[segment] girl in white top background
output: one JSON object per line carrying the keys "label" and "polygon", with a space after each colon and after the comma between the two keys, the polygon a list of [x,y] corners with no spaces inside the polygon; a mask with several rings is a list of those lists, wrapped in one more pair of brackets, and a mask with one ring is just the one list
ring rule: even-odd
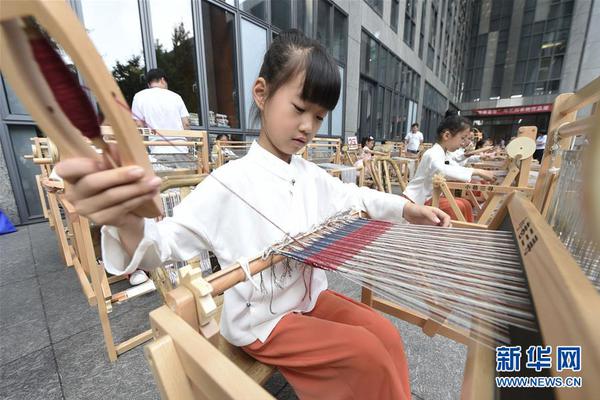
{"label": "girl in white top background", "polygon": [[[478,176],[486,180],[493,180],[494,176],[492,172],[479,169],[469,168],[458,165],[452,165],[447,159],[446,153],[455,151],[464,144],[470,133],[470,123],[466,118],[455,115],[450,115],[443,120],[437,130],[437,143],[424,153],[414,176],[410,181],[403,194],[417,204],[430,204],[433,190],[433,179],[436,174],[442,174],[446,179],[466,182],[470,182],[473,176]],[[457,202],[466,220],[472,223],[472,207],[468,200],[457,198]],[[440,209],[457,219],[446,198],[440,198]]]}
{"label": "girl in white top background", "polygon": [[[151,268],[170,260],[188,260],[204,249],[212,250],[223,267],[255,256],[284,238],[282,233],[248,206],[248,202],[290,235],[305,232],[339,211],[354,207],[365,210],[374,218],[444,226],[449,226],[449,216],[438,209],[409,203],[401,197],[343,183],[320,168],[295,154],[314,137],[327,113],[334,109],[339,97],[341,83],[337,64],[318,42],[307,38],[297,30],[283,31],[273,42],[265,55],[259,75],[253,86],[253,97],[262,125],[259,137],[245,157],[230,162],[213,172],[215,178],[208,177],[174,209],[174,215],[159,222],[138,217],[131,211],[157,194],[160,178],[145,179],[143,170],[131,166],[108,170],[90,159],[76,158],[63,161],[57,167],[61,176],[70,183],[67,196],[81,214],[103,225],[103,262],[109,273],[122,274],[140,267]],[[292,262],[282,262],[226,291],[221,320],[222,335],[230,342],[262,362],[277,366],[301,399],[349,398],[405,399],[411,397],[407,365],[401,337],[389,321],[368,307],[328,290],[325,272]],[[222,186],[220,181],[241,197],[243,201]]]}

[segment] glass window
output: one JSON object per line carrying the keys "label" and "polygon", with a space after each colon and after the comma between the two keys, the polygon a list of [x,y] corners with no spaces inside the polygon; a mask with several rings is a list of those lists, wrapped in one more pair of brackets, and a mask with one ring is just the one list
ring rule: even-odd
{"label": "glass window", "polygon": [[387,64],[388,62],[389,52],[382,47],[381,49],[380,47],[378,67],[379,65],[378,80],[381,81],[385,81]]}
{"label": "glass window", "polygon": [[413,48],[414,44],[415,35],[416,27],[416,11],[417,7],[416,0],[407,0],[406,4],[405,15],[405,19],[403,40],[409,47]]}
{"label": "glass window", "polygon": [[384,93],[385,89],[379,85],[377,95],[377,104],[375,112],[376,114],[376,120],[375,135],[373,136],[379,137],[383,137],[383,113],[384,103],[383,105],[384,97]]}
{"label": "glass window", "polygon": [[366,0],[364,1],[372,7],[374,11],[380,15],[384,14],[383,13],[383,0]]}
{"label": "glass window", "polygon": [[271,14],[272,24],[282,29],[287,29],[291,27],[291,0],[278,0],[274,1],[271,1]]}
{"label": "glass window", "polygon": [[327,1],[323,0],[319,0],[318,6],[317,21],[317,28],[316,37],[319,42],[327,49],[331,49],[330,19],[330,15],[331,5]]}
{"label": "glass window", "polygon": [[377,67],[379,55],[378,53],[379,47],[378,43],[373,38],[369,37],[368,44],[367,53],[368,65],[367,72],[371,77],[376,77]]}
{"label": "glass window", "polygon": [[208,125],[224,127],[239,128],[238,90],[236,58],[235,27],[235,19],[233,14],[213,4],[203,1],[202,6],[204,40],[208,94],[207,92],[210,120]]}
{"label": "glass window", "polygon": [[329,125],[330,113],[327,113],[327,114],[323,121],[322,122],[320,127],[317,133],[319,135],[329,135]]}
{"label": "glass window", "polygon": [[347,18],[341,12],[334,8],[333,35],[333,45],[332,54],[334,58],[345,63],[346,59],[346,52],[347,46],[346,42],[347,38],[347,26],[346,28]]}
{"label": "glass window", "polygon": [[18,98],[16,94],[8,84],[6,80],[2,77],[2,81],[4,86],[5,94],[6,96],[10,114],[23,115],[28,115],[26,108],[22,104]]}
{"label": "glass window", "polygon": [[427,9],[426,4],[428,3],[424,0],[422,2],[420,29],[419,52],[419,58],[423,59],[423,54],[425,38],[426,13]]}
{"label": "glass window", "polygon": [[191,2],[187,0],[174,0],[167,2],[160,0],[149,0],[154,42],[154,49],[156,53],[157,66],[165,71],[167,76],[169,89],[181,96],[190,114],[190,124],[195,125],[200,125],[199,117],[200,113],[194,30],[192,20]]}
{"label": "glass window", "polygon": [[385,90],[384,104],[383,111],[383,128],[382,137],[386,139],[391,139],[391,125],[389,124],[390,118],[391,95],[391,90]]}
{"label": "glass window", "polygon": [[302,31],[308,36],[311,37],[312,35],[313,19],[313,0],[297,0],[297,27]]}
{"label": "glass window", "polygon": [[360,100],[359,107],[359,131],[361,135],[371,135],[375,132],[373,130],[374,120],[374,115],[373,111],[374,107],[375,95],[376,87],[370,82],[361,78]]}
{"label": "glass window", "polygon": [[145,88],[143,81],[146,65],[143,50],[139,9],[137,0],[125,0],[118,3],[118,12],[115,12],[115,3],[111,2],[88,0],[82,0],[81,4],[85,28],[92,41],[115,79],[129,104],[131,104],[134,94]]}
{"label": "glass window", "polygon": [[31,218],[42,217],[42,210],[37,188],[35,176],[40,173],[38,166],[32,162],[24,159],[23,156],[31,153],[31,143],[30,138],[38,136],[42,136],[39,131],[35,126],[17,125],[8,125],[10,140],[12,147],[12,151],[17,161],[17,169],[21,186],[24,194],[26,207],[25,214]]}
{"label": "glass window", "polygon": [[249,13],[263,20],[266,20],[266,0],[239,0],[239,8],[244,11]]}
{"label": "glass window", "polygon": [[550,79],[560,79],[561,72],[562,68],[563,56],[557,56],[559,57],[554,57],[552,61],[552,67],[550,77]]}
{"label": "glass window", "polygon": [[264,55],[267,49],[267,31],[264,29],[242,18],[241,23],[241,34],[242,68],[244,84],[244,94],[245,116],[246,126],[251,129],[260,129],[259,124],[254,125],[251,120],[251,115],[252,105],[254,104],[252,92],[253,85],[258,76]]}
{"label": "glass window", "polygon": [[397,33],[399,14],[399,0],[392,0],[391,10],[390,25],[392,29]]}
{"label": "glass window", "polygon": [[342,82],[339,100],[335,108],[331,113],[332,126],[331,133],[334,136],[343,136],[343,117],[344,113],[343,110],[345,89],[344,80],[344,74],[345,72],[343,67],[338,66],[340,72],[341,82]]}

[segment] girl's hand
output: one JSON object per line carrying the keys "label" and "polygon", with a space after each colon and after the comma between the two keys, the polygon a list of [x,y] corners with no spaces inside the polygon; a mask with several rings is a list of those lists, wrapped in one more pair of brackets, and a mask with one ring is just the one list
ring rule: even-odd
{"label": "girl's hand", "polygon": [[56,172],[68,183],[65,194],[67,199],[72,203],[79,214],[101,225],[111,225],[127,231],[132,229],[138,231],[143,225],[143,218],[137,216],[131,212],[145,202],[150,200],[157,194],[161,181],[159,177],[144,177],[144,170],[140,167],[135,166],[121,167],[114,169],[107,169],[107,162],[98,162],[88,158],[72,158],[59,162],[56,167]]}
{"label": "girl's hand", "polygon": [[404,205],[403,218],[409,222],[414,224],[439,226],[446,227],[450,226],[451,219],[449,215],[439,209],[434,207],[418,205],[413,203],[408,203]]}

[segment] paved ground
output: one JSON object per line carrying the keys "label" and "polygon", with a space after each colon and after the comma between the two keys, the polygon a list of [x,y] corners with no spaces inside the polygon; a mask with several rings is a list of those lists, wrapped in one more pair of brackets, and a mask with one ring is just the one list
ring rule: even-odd
{"label": "paved ground", "polygon": [[[44,223],[19,228],[18,232],[0,237],[0,399],[158,399],[159,395],[144,357],[142,347],[138,347],[123,355],[113,364],[107,358],[97,313],[85,300],[73,270],[65,268],[59,254],[54,232]],[[465,347],[440,337],[428,338],[417,328],[401,321],[393,319],[404,340],[410,367],[412,391],[415,399],[455,399],[459,397],[466,352]],[[149,328],[147,313],[161,304],[155,292],[116,307],[111,316],[117,341]],[[277,399],[296,399],[293,389],[277,373],[265,386]],[[359,287],[333,274],[330,278],[332,288],[354,298],[359,297]]]}

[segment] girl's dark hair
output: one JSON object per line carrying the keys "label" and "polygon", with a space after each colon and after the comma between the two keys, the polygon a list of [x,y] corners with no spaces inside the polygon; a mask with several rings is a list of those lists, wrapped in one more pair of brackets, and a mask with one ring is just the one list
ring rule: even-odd
{"label": "girl's dark hair", "polygon": [[[282,31],[274,40],[265,54],[259,76],[265,79],[268,85],[267,100],[273,96],[280,87],[300,73],[305,73],[302,91],[300,95],[302,100],[316,104],[330,111],[334,109],[340,96],[341,80],[339,70],[336,63],[321,44],[315,40],[307,38],[301,31],[294,29]],[[254,103],[252,107],[253,119],[255,120],[260,116],[260,112]]]}
{"label": "girl's dark hair", "polygon": [[[470,121],[467,118],[459,116],[455,114],[451,114],[444,119],[439,125],[437,130],[437,134],[438,140],[440,140],[444,131],[447,131],[453,136],[457,135],[461,130],[470,129],[471,125]],[[449,112],[445,113],[449,115]]]}
{"label": "girl's dark hair", "polygon": [[361,148],[366,146],[367,142],[368,142],[375,139],[371,136],[366,136],[361,139]]}
{"label": "girl's dark hair", "polygon": [[483,139],[479,140],[476,144],[475,149],[479,149],[482,148],[485,141],[486,140]]}
{"label": "girl's dark hair", "polygon": [[229,138],[228,134],[222,133],[221,133],[217,135],[216,140],[229,140]]}

